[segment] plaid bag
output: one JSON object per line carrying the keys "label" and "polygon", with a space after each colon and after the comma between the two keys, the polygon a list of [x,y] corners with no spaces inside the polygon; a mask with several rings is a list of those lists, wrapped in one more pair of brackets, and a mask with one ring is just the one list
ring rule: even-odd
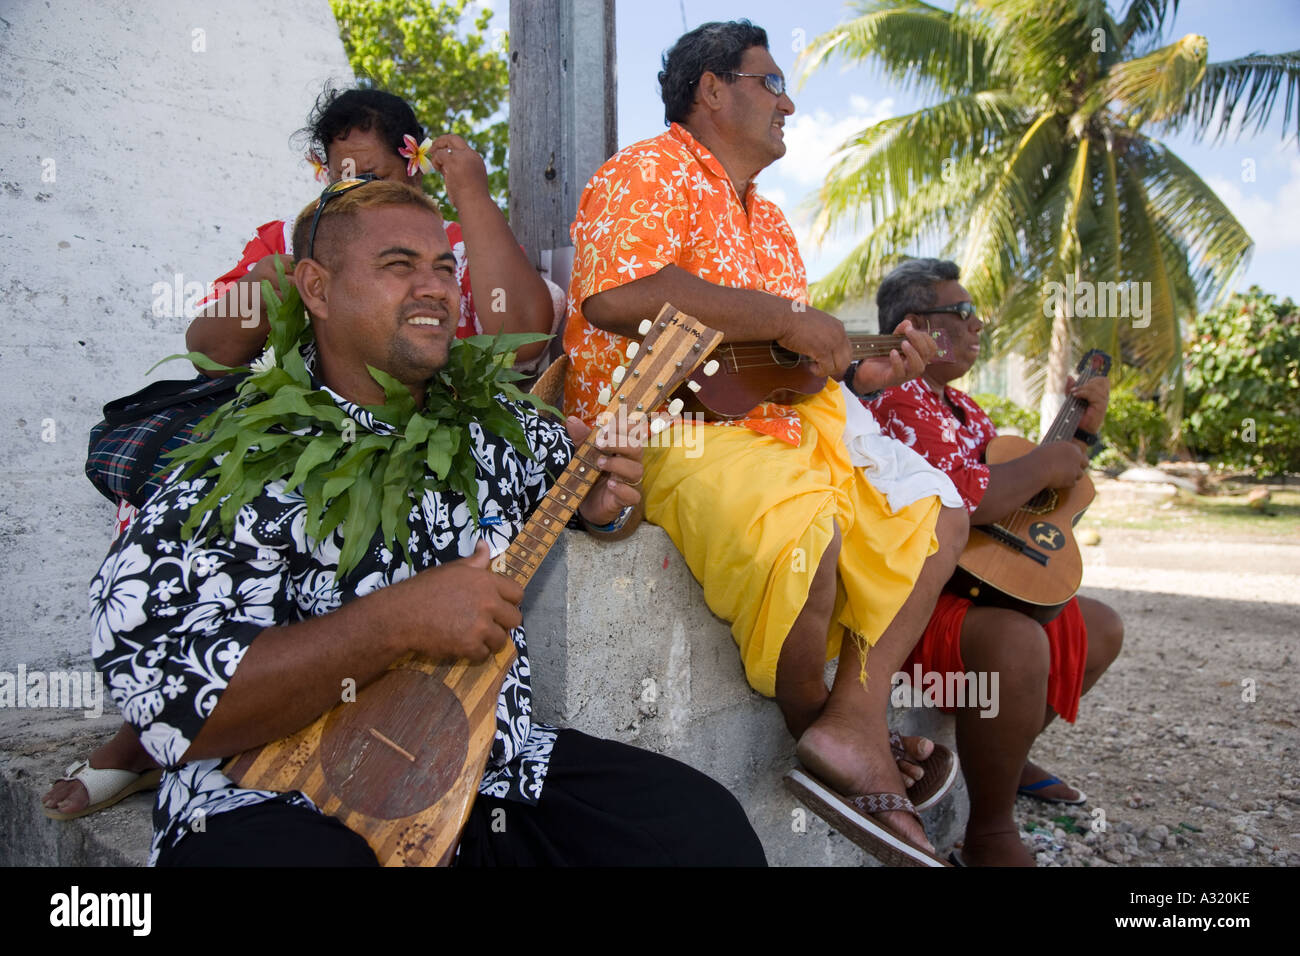
{"label": "plaid bag", "polygon": [[192,441],[195,427],[214,410],[234,397],[243,374],[232,374],[217,379],[201,375],[189,380],[171,380],[155,382],[133,394],[108,403],[103,409],[104,419],[91,430],[85,470],[88,478],[103,495],[116,504],[121,499],[139,508],[160,488],[169,470],[162,458],[165,453]]}

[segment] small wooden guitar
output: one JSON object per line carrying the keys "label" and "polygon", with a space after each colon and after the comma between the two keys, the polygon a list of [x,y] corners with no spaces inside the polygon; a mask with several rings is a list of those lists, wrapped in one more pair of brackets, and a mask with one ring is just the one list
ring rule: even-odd
{"label": "small wooden guitar", "polygon": [[[413,654],[396,661],[387,672],[361,690],[353,702],[340,703],[308,727],[288,737],[235,757],[224,770],[241,787],[279,791],[301,790],[321,809],[364,837],[384,865],[446,865],[451,859],[476,795],[496,731],[496,711],[500,687],[516,653],[512,640],[484,664],[440,661]],[[648,415],[702,363],[723,336],[667,304],[655,320],[642,323],[643,343],[628,348],[634,365],[615,371],[616,390],[603,414],[623,411],[631,422]],[[505,552],[494,560],[491,569],[525,586],[600,475],[594,429]],[[651,431],[660,430],[667,420],[652,419]],[[675,416],[682,405],[675,399],[668,409]]]}
{"label": "small wooden guitar", "polygon": [[[723,343],[713,354],[723,373],[709,378],[698,373],[691,378],[700,388],[682,394],[687,411],[703,415],[708,420],[723,420],[740,418],[760,404],[767,401],[793,405],[803,401],[825,388],[828,378],[813,373],[810,359],[772,342]],[[849,335],[853,359],[887,355],[907,340],[901,335],[859,335]],[[951,344],[946,332],[936,329],[930,333],[939,349],[937,360],[946,361],[950,356]]]}
{"label": "small wooden guitar", "polygon": [[[1024,612],[1042,624],[1053,619],[1078,591],[1082,576],[1082,560],[1072,528],[1095,497],[1095,488],[1086,473],[1074,486],[1064,489],[1044,489],[1010,516],[992,525],[974,525],[948,589],[980,604],[1008,607]],[[1071,439],[1088,404],[1068,396],[1042,443]],[[1018,436],[997,436],[985,449],[986,465],[1005,464],[1031,452],[1038,446]],[[1098,350],[1090,350],[1080,361],[1077,372],[1077,384],[1108,375],[1112,358]]]}

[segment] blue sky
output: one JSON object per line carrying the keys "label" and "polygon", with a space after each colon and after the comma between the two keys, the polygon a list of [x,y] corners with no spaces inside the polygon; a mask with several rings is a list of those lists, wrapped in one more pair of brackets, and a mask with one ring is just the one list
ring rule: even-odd
{"label": "blue sky", "polygon": [[[686,30],[708,21],[746,17],[767,30],[774,58],[793,79],[799,39],[809,40],[847,18],[849,8],[831,0],[749,0],[743,3],[732,0],[617,0],[619,140],[624,145],[656,134],[664,128],[656,78],[662,53]],[[835,147],[856,131],[882,119],[908,112],[926,104],[865,67],[843,68],[837,62],[819,71],[793,93],[796,111],[786,125],[787,155],[759,176],[759,190],[780,204],[794,225],[812,280],[824,274],[862,237],[849,233],[832,236],[818,248],[810,238],[807,202],[829,170]],[[1250,264],[1235,285],[1243,290],[1253,283],[1300,301],[1300,152],[1294,137],[1282,141],[1281,109],[1276,109],[1266,132],[1213,146],[1195,143],[1187,134],[1162,140],[1210,184],[1251,234],[1256,244]],[[1192,32],[1208,38],[1210,62],[1236,58],[1252,52],[1276,53],[1300,49],[1300,3],[1295,0],[1184,0],[1165,37],[1166,43]],[[1242,178],[1245,160],[1253,164],[1254,182]]]}

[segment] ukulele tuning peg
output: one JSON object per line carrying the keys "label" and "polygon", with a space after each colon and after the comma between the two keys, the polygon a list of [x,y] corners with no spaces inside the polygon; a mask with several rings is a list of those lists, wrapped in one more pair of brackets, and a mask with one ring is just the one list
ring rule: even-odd
{"label": "ukulele tuning peg", "polygon": [[686,381],[687,386],[692,392],[697,393],[701,390],[702,386],[697,382],[692,379]]}
{"label": "ukulele tuning peg", "polygon": [[656,418],[649,424],[649,430],[652,435],[656,435],[666,427],[666,421],[661,418]]}
{"label": "ukulele tuning peg", "polygon": [[653,322],[647,319],[641,322],[638,327],[638,333],[643,336],[647,335],[653,327]]}
{"label": "ukulele tuning peg", "polygon": [[625,352],[627,359],[634,359],[639,350],[639,344],[636,342],[630,342]]}
{"label": "ukulele tuning peg", "polygon": [[611,377],[615,384],[621,384],[626,375],[626,367],[622,366],[615,369]]}
{"label": "ukulele tuning peg", "polygon": [[674,398],[668,406],[668,413],[674,417],[680,414],[684,406],[683,400],[679,398]]}
{"label": "ukulele tuning peg", "polygon": [[703,371],[706,376],[713,376],[718,370],[720,366],[718,361],[714,359],[710,359],[703,367]]}
{"label": "ukulele tuning peg", "polygon": [[609,386],[605,385],[601,390],[598,396],[598,403],[603,406],[608,404],[612,399],[612,392]]}

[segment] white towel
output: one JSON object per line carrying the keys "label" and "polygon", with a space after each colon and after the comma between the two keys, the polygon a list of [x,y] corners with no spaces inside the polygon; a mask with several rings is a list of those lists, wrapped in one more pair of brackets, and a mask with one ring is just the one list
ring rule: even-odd
{"label": "white towel", "polygon": [[896,512],[925,497],[936,496],[948,507],[964,507],[964,502],[949,477],[908,446],[882,434],[876,419],[841,381],[846,407],[846,426],[843,438],[854,466],[863,468],[870,483],[887,498],[891,509]]}

